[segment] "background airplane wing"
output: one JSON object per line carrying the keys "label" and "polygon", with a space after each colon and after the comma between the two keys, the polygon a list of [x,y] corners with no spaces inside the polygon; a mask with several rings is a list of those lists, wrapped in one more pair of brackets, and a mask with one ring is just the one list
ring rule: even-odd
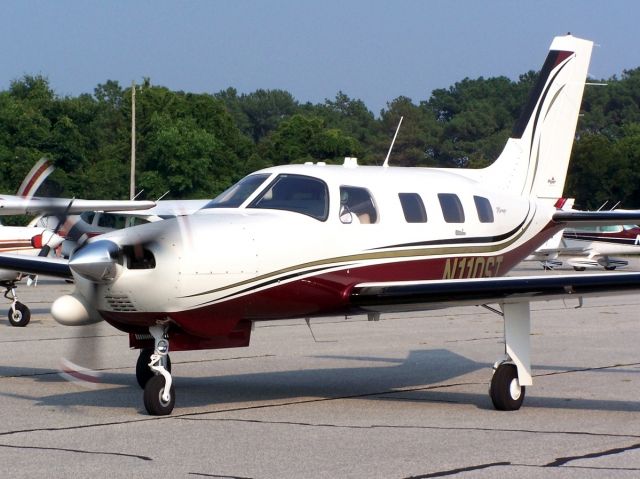
{"label": "background airplane wing", "polygon": [[124,216],[157,216],[162,218],[166,218],[178,216],[190,215],[195,213],[211,201],[210,199],[198,200],[160,200],[156,202],[155,206],[146,210],[141,215],[140,211],[132,210],[119,210],[115,212]]}
{"label": "background airplane wing", "polygon": [[68,279],[73,278],[68,264],[68,260],[59,258],[43,257],[10,253],[0,254],[0,269],[5,269],[23,273],[34,274],[40,274]]}
{"label": "background airplane wing", "polygon": [[402,311],[423,310],[462,305],[479,305],[491,303],[508,303],[538,301],[562,298],[573,298],[578,299],[584,296],[602,296],[637,293],[640,289],[640,272],[608,273],[591,274],[530,276],[427,281],[364,283],[356,285],[351,292],[350,301],[354,307],[369,311]]}
{"label": "background airplane wing", "polygon": [[30,199],[11,195],[0,195],[0,215],[32,215],[45,213],[56,214],[64,211],[69,214],[80,213],[86,211],[106,211],[129,210],[145,210],[154,207],[156,202],[150,201],[122,200],[88,200],[78,199],[48,198],[35,197]]}
{"label": "background airplane wing", "polygon": [[590,226],[611,225],[640,224],[640,210],[623,210],[601,211],[557,210],[553,215],[553,220],[557,223],[562,223],[572,226],[582,226],[586,227]]}

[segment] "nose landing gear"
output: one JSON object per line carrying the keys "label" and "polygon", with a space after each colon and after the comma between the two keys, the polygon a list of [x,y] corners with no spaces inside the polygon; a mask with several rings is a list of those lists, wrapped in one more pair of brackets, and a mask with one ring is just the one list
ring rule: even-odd
{"label": "nose landing gear", "polygon": [[12,302],[11,306],[8,312],[8,319],[11,325],[15,327],[25,327],[30,321],[30,316],[31,316],[29,308],[25,305],[17,300],[16,286],[15,283],[3,284],[5,286],[6,290],[4,294],[5,298]]}
{"label": "nose landing gear", "polygon": [[[151,326],[149,330],[154,339],[155,347],[150,359],[148,366],[154,375],[146,380],[138,374],[138,367],[136,372],[138,381],[144,388],[144,393],[143,397],[145,408],[149,414],[158,416],[169,415],[173,410],[175,403],[175,393],[170,372],[170,363],[168,358],[169,344],[166,333],[166,326]],[[144,349],[140,357],[144,355]]]}

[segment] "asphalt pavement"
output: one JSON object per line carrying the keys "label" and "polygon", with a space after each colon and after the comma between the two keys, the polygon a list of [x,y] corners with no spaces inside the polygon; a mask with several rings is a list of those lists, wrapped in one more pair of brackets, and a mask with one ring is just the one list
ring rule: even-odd
{"label": "asphalt pavement", "polygon": [[[6,319],[0,322],[0,469],[3,477],[153,477],[280,478],[414,478],[447,477],[481,478],[512,477],[579,478],[589,477],[640,478],[640,297],[633,295],[586,300],[580,309],[577,302],[554,301],[532,305],[532,354],[534,381],[519,412],[495,412],[488,395],[491,366],[503,353],[502,318],[484,309],[471,307],[382,316],[381,321],[367,321],[366,317],[313,319],[310,330],[304,320],[257,323],[249,348],[175,353],[171,355],[177,400],[171,417],[148,417],[135,376],[136,351],[128,350],[128,337],[103,323],[93,330],[60,326],[49,315],[51,300],[74,287],[61,281],[41,280],[37,288],[20,287],[21,299],[32,308],[33,319],[26,328],[12,328]],[[81,349],[102,379],[92,390],[66,381],[58,375],[59,360]],[[518,268],[522,274],[542,273],[535,263]]]}

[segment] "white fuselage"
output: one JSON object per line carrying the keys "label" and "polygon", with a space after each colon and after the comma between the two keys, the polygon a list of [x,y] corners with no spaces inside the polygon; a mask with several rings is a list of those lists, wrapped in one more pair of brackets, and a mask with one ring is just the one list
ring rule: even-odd
{"label": "white fuselage", "polygon": [[[52,234],[44,228],[28,227],[0,226],[0,253],[14,253],[30,255],[37,255],[40,250],[33,247],[32,242],[32,238],[38,235],[47,234]],[[19,278],[21,274],[14,271],[0,269],[0,281],[13,281]]]}
{"label": "white fuselage", "polygon": [[[95,307],[108,319],[127,320],[138,316],[146,321],[170,318],[181,325],[186,316],[186,329],[198,334],[198,325],[206,317],[231,316],[255,320],[276,317],[320,314],[340,309],[345,295],[358,282],[377,281],[485,277],[502,275],[554,232],[549,226],[553,208],[522,198],[484,190],[480,184],[451,172],[410,168],[354,167],[311,165],[294,165],[263,170],[264,180],[239,206],[231,208],[206,208],[193,215],[127,229],[98,237],[92,241],[109,240],[123,247],[139,244],[153,253],[154,268],[136,267],[126,258],[119,264],[116,280],[100,286],[101,294],[91,294],[94,285],[77,277],[77,286],[83,296],[98,298]],[[293,211],[288,208],[288,200],[278,201],[277,183],[283,179],[309,179],[326,186],[326,200],[320,201],[301,186],[300,200],[293,200]],[[366,189],[368,212],[344,210],[349,195],[361,198]],[[416,216],[415,201],[423,205],[424,211]],[[449,207],[455,194],[453,218]],[[408,195],[409,206],[399,199]],[[307,203],[313,217],[304,210]]]}

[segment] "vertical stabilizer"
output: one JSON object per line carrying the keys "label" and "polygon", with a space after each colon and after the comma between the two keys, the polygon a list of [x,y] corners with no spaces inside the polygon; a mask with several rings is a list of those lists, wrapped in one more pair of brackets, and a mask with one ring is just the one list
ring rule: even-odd
{"label": "vertical stabilizer", "polygon": [[585,83],[593,44],[592,42],[568,35],[554,38],[549,53],[527,103],[502,153],[492,165],[478,172],[478,180],[489,186],[511,193],[555,201],[562,196]]}

